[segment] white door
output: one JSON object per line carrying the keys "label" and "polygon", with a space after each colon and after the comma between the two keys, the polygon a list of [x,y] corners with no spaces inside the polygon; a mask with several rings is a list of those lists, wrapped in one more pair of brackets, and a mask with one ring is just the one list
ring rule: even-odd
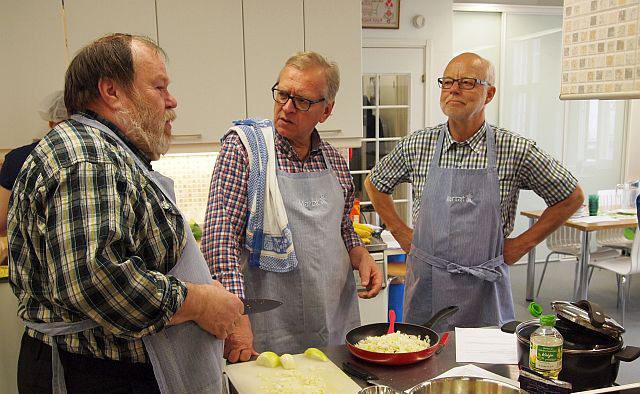
{"label": "white door", "polygon": [[[362,51],[363,69],[362,91],[363,99],[363,135],[362,146],[358,149],[354,149],[350,164],[363,213],[370,209],[369,199],[362,187],[362,183],[373,166],[392,149],[402,137],[425,127],[426,105],[425,99],[427,91],[423,78],[428,74],[426,68],[427,45],[403,46],[375,45],[365,43]],[[399,214],[411,225],[411,204],[408,184],[397,188],[393,195]],[[379,225],[379,218],[372,213],[364,218]]]}

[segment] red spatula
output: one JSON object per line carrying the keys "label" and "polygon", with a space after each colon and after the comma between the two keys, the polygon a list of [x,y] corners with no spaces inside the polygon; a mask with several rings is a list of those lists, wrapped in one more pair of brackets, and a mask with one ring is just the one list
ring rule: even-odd
{"label": "red spatula", "polygon": [[394,310],[392,309],[390,309],[388,315],[390,324],[388,329],[387,334],[395,333],[394,328],[396,318],[396,314]]}

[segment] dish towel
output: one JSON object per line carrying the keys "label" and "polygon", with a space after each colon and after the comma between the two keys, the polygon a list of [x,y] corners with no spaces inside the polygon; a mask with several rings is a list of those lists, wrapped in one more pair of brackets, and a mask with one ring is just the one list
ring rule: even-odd
{"label": "dish towel", "polygon": [[258,267],[266,271],[277,272],[288,272],[297,267],[298,262],[295,254],[292,236],[281,194],[278,185],[276,174],[276,161],[274,139],[274,129],[271,121],[264,119],[246,119],[233,122],[234,126],[228,130],[223,139],[231,132],[235,132],[240,138],[248,154],[249,162],[249,172],[248,195],[249,212],[245,237],[245,246],[250,253],[248,261],[251,266]]}

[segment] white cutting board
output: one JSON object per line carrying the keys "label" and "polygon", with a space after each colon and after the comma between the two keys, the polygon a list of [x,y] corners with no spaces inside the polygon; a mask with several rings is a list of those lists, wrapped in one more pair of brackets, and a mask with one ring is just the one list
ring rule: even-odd
{"label": "white cutting board", "polygon": [[292,355],[296,362],[296,369],[286,370],[281,367],[271,368],[256,365],[255,361],[227,365],[224,370],[239,394],[252,394],[259,393],[264,394],[279,393],[312,394],[356,394],[362,389],[331,361],[324,362],[308,358],[301,354]]}

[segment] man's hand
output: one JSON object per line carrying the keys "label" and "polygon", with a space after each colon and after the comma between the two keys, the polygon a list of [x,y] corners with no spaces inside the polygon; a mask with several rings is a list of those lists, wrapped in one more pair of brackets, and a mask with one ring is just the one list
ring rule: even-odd
{"label": "man's hand", "polygon": [[193,321],[204,330],[220,339],[226,339],[240,321],[244,308],[243,304],[238,297],[225,289],[219,281],[215,281],[211,284],[187,284],[188,291],[187,296],[182,306],[169,322],[170,325],[180,324],[186,321]]}
{"label": "man's hand", "polygon": [[394,237],[399,244],[405,252],[405,253],[409,254],[413,237],[413,231],[410,227],[406,226],[402,226],[402,227],[395,231],[391,232]]}
{"label": "man's hand", "polygon": [[349,254],[352,266],[354,269],[358,270],[361,281],[361,285],[367,290],[358,293],[358,297],[365,299],[375,297],[379,292],[381,288],[383,278],[380,270],[372,257],[364,247],[359,246],[352,249]]}
{"label": "man's hand", "polygon": [[236,326],[234,330],[225,341],[224,346],[224,357],[231,363],[235,363],[239,361],[244,362],[249,360],[253,356],[258,354],[253,347],[253,335],[250,323],[249,316],[243,315],[240,319],[240,323]]}
{"label": "man's hand", "polygon": [[503,254],[504,260],[507,265],[512,265],[518,261],[527,253],[529,252],[530,248],[528,247],[522,242],[517,238],[506,238],[504,241],[503,250]]}

